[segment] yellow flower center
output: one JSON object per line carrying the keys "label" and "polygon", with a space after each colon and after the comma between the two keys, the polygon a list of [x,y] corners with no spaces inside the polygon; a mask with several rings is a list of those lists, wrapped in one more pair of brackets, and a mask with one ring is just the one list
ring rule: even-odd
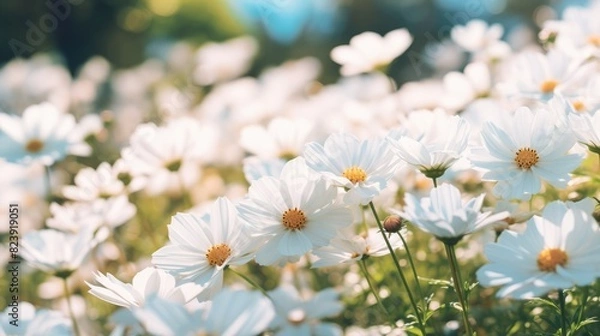
{"label": "yellow flower center", "polygon": [[572,105],[575,111],[580,112],[584,111],[585,109],[585,104],[580,100],[576,100],[572,102]]}
{"label": "yellow flower center", "polygon": [[543,93],[552,93],[558,84],[559,84],[558,81],[551,79],[550,79],[541,83],[540,87],[540,91]]}
{"label": "yellow flower center", "polygon": [[42,150],[44,146],[44,144],[41,140],[37,139],[30,139],[25,146],[25,148],[28,152],[32,153],[36,153]]}
{"label": "yellow flower center", "polygon": [[297,208],[293,208],[285,211],[282,216],[282,223],[285,228],[291,230],[299,230],[303,229],[306,225],[307,221],[307,217],[305,215],[303,211]]}
{"label": "yellow flower center", "polygon": [[588,44],[590,44],[596,47],[600,47],[600,35],[596,34],[592,34],[588,36],[587,40]]}
{"label": "yellow flower center", "polygon": [[211,266],[222,266],[225,261],[230,257],[231,253],[231,248],[226,244],[220,244],[214,245],[208,249],[206,253],[206,257],[208,261]]}
{"label": "yellow flower center", "polygon": [[536,150],[529,148],[522,148],[518,150],[514,159],[515,162],[518,167],[525,170],[530,168],[539,162],[539,157]]}
{"label": "yellow flower center", "polygon": [[353,167],[348,168],[343,171],[342,175],[349,180],[354,184],[365,181],[367,177],[367,175],[365,171],[361,168],[356,166],[351,166]]}
{"label": "yellow flower center", "polygon": [[547,248],[542,250],[538,256],[537,261],[538,268],[542,271],[547,272],[555,272],[557,265],[564,266],[568,262],[568,258],[567,254],[563,250],[556,248]]}

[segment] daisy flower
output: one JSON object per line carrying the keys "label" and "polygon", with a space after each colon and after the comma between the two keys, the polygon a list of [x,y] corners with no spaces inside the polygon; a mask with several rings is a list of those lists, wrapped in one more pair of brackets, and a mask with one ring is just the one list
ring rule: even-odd
{"label": "daisy flower", "polygon": [[411,113],[401,129],[390,132],[387,139],[393,152],[404,161],[420,171],[429,178],[436,179],[442,176],[461,156],[467,147],[469,126],[463,118],[456,116],[449,116],[442,110],[431,111],[420,111]]}
{"label": "daisy flower", "polygon": [[29,164],[36,162],[49,166],[62,159],[69,154],[85,156],[90,154],[91,148],[84,141],[85,134],[79,130],[74,117],[60,111],[48,102],[38,105],[33,105],[24,110],[22,117],[0,113],[0,158],[12,163]]}
{"label": "daisy flower", "polygon": [[336,187],[328,185],[324,179],[311,179],[301,175],[289,176],[282,173],[282,178],[264,177],[253,182],[249,189],[247,198],[239,203],[240,216],[253,228],[253,236],[260,240],[266,241],[256,255],[256,261],[262,265],[282,264],[289,261],[297,261],[299,257],[316,247],[327,245],[336,234],[337,230],[352,224],[352,214],[350,210],[335,200],[338,194]]}
{"label": "daisy flower", "polygon": [[541,110],[534,114],[529,108],[523,107],[517,110],[512,118],[502,126],[489,122],[483,125],[481,134],[484,147],[473,148],[471,162],[477,167],[486,171],[481,178],[490,181],[499,181],[493,190],[496,195],[506,199],[528,199],[541,190],[543,180],[558,188],[564,188],[570,179],[569,172],[578,167],[582,160],[581,154],[567,154],[576,142],[571,134],[556,127],[554,118],[550,112]]}
{"label": "daisy flower", "polygon": [[195,82],[201,85],[211,85],[216,83],[233,79],[245,73],[250,67],[253,59],[258,49],[258,45],[255,39],[247,36],[233,39],[220,43],[205,43],[196,53],[196,67],[192,75]]}
{"label": "daisy flower", "polygon": [[313,128],[312,123],[305,119],[274,118],[268,125],[266,129],[262,126],[256,125],[250,125],[241,130],[240,143],[244,149],[252,154],[264,159],[279,158],[286,160],[290,160],[301,154],[301,152]]}
{"label": "daisy flower", "polygon": [[450,72],[444,76],[443,80],[444,84],[444,88],[446,92],[443,97],[442,102],[445,107],[452,110],[460,110],[464,108],[470,103],[477,99],[488,97],[490,95],[492,87],[492,80],[490,71],[487,65],[481,62],[473,62],[466,66],[463,73],[459,72]]}
{"label": "daisy flower", "polygon": [[45,309],[36,310],[35,306],[28,302],[19,302],[18,311],[18,325],[16,326],[9,322],[13,321],[11,317],[14,308],[9,306],[5,309],[0,317],[0,335],[44,335],[67,336],[74,335],[71,320],[58,311]]}
{"label": "daisy flower", "polygon": [[590,151],[600,155],[600,113],[596,112],[593,116],[587,113],[568,113],[568,121],[570,126],[578,141],[588,147]]}
{"label": "daisy flower", "polygon": [[304,335],[314,335],[333,336],[342,335],[342,330],[338,325],[331,323],[325,323],[320,321],[321,319],[336,316],[342,312],[344,305],[338,300],[339,294],[331,288],[323,290],[317,293],[311,298],[307,300],[302,299],[294,286],[285,285],[268,293],[275,305],[275,309],[277,314],[270,326],[276,330],[275,336],[293,335],[297,336]]}
{"label": "daisy flower", "polygon": [[342,65],[341,72],[345,76],[349,76],[372,71],[387,67],[393,60],[405,52],[411,44],[413,39],[406,28],[390,31],[384,37],[374,32],[364,32],[351,38],[349,45],[344,45],[336,47],[332,50],[330,55],[333,61]]}
{"label": "daisy flower", "polygon": [[535,216],[528,221],[526,230],[522,233],[506,230],[500,235],[497,243],[491,243],[485,246],[485,254],[490,263],[477,270],[477,279],[484,286],[503,286],[496,294],[500,297],[509,297],[524,299],[541,296],[552,290],[588,285],[594,282],[600,275],[600,269],[597,265],[597,261],[600,256],[600,232],[597,228],[597,223],[591,215],[583,211],[577,206],[569,206],[557,200],[547,205],[541,216]]}
{"label": "daisy flower", "polygon": [[351,204],[367,204],[385,188],[388,182],[395,174],[398,162],[391,153],[386,142],[381,139],[374,139],[360,140],[352,135],[344,133],[334,133],[326,139],[324,145],[314,142],[307,144],[305,149],[304,156],[309,167],[321,174],[333,185],[346,188],[347,192],[344,196],[344,202]]}
{"label": "daisy flower", "polygon": [[152,254],[152,260],[153,264],[177,277],[180,281],[191,281],[202,286],[210,283],[212,290],[220,290],[223,279],[223,270],[230,265],[241,265],[247,263],[253,256],[254,247],[255,243],[249,235],[247,227],[243,225],[239,218],[235,207],[227,198],[218,198],[204,217],[191,214],[179,213],[174,216],[168,228],[169,239],[170,243]]}
{"label": "daisy flower", "polygon": [[494,214],[490,212],[480,213],[485,194],[483,194],[467,201],[463,201],[459,190],[451,184],[444,183],[439,187],[432,189],[430,196],[419,199],[411,194],[405,195],[405,201],[406,205],[402,212],[391,210],[407,220],[420,229],[431,234],[443,242],[451,244],[455,244],[464,236],[489,226],[508,216],[509,212],[502,212]]}
{"label": "daisy flower", "polygon": [[472,52],[477,52],[485,49],[499,41],[503,34],[503,27],[499,24],[488,25],[488,23],[482,20],[471,20],[465,26],[457,25],[453,27],[450,33],[452,40],[467,51]]}
{"label": "daisy flower", "polygon": [[[346,233],[332,239],[330,243],[326,246],[316,249],[312,253],[319,259],[312,264],[312,268],[326,267],[356,262],[371,256],[377,257],[387,255],[390,253],[384,240],[378,229],[369,229],[369,231],[366,236],[358,235],[353,235]],[[389,239],[390,244],[395,248],[399,248],[403,246],[399,235],[392,235]]]}

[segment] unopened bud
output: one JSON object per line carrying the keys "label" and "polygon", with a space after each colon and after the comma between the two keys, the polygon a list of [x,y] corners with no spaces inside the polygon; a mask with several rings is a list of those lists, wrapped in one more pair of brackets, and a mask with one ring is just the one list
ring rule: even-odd
{"label": "unopened bud", "polygon": [[395,233],[401,230],[404,225],[403,220],[400,216],[396,215],[391,215],[387,217],[386,217],[383,223],[384,230],[389,233]]}

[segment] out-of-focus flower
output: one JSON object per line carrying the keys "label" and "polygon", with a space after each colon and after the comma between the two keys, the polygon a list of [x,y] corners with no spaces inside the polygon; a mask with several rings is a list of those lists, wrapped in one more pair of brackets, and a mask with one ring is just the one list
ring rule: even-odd
{"label": "out-of-focus flower", "polygon": [[562,20],[549,20],[544,23],[543,29],[540,33],[541,37],[546,37],[546,41],[555,46],[562,51],[575,56],[588,55],[598,56],[600,51],[600,26],[598,23],[597,18],[600,13],[600,5],[596,2],[591,2],[588,6],[584,7],[573,6],[566,8],[562,14]]}
{"label": "out-of-focus flower", "polygon": [[326,245],[336,235],[337,230],[352,224],[352,216],[350,210],[343,205],[336,201],[337,195],[337,188],[333,186],[328,186],[326,181],[322,179],[313,179],[293,171],[286,172],[285,167],[280,179],[272,177],[264,177],[253,182],[248,191],[248,197],[239,203],[240,215],[252,228],[255,238],[266,242],[256,254],[256,261],[262,265],[282,264],[288,261],[294,261],[307,252],[314,248]]}
{"label": "out-of-focus flower", "polygon": [[555,126],[555,118],[551,113],[541,110],[535,113],[528,108],[524,107],[518,109],[508,123],[502,125],[486,122],[482,129],[483,147],[472,148],[472,161],[475,166],[486,170],[482,177],[484,180],[499,181],[494,189],[494,193],[505,199],[528,199],[534,194],[540,192],[542,179],[556,187],[565,187],[570,179],[569,173],[579,165],[582,159],[581,155],[566,153],[575,145],[575,140],[571,134],[565,130]]}
{"label": "out-of-focus flower", "polygon": [[406,205],[402,212],[397,213],[422,230],[431,234],[440,240],[450,244],[455,244],[464,236],[487,227],[508,216],[508,212],[502,212],[494,214],[490,212],[480,212],[485,194],[467,201],[462,201],[460,191],[455,187],[450,184],[443,183],[440,187],[434,188],[431,192],[430,197],[425,197],[420,199],[408,193],[405,198]]}
{"label": "out-of-focus flower", "polygon": [[269,124],[266,129],[258,125],[251,125],[242,129],[240,137],[240,145],[246,150],[252,154],[264,159],[275,158],[280,158],[285,160],[289,160],[301,154],[303,148],[308,139],[308,137],[313,128],[313,124],[309,121],[305,119],[274,118]]}
{"label": "out-of-focus flower", "polygon": [[99,285],[95,285],[85,282],[90,288],[89,293],[102,300],[115,305],[128,308],[140,307],[144,305],[145,298],[151,295],[156,295],[166,300],[184,304],[196,297],[203,288],[192,283],[188,283],[178,286],[174,277],[162,270],[148,267],[136,274],[133,278],[131,284],[122,282],[109,273],[105,276],[99,272],[95,274],[95,278]]}
{"label": "out-of-focus flower", "polygon": [[76,234],[66,233],[56,230],[48,229],[31,232],[25,235],[22,240],[22,247],[21,256],[34,267],[46,272],[51,272],[60,277],[64,277],[69,275],[80,267],[90,252],[98,243],[92,235],[92,230],[86,227]]}
{"label": "out-of-focus flower", "polygon": [[203,216],[181,213],[174,216],[168,228],[170,243],[152,254],[152,261],[158,268],[163,269],[172,274],[182,281],[191,281],[201,285],[210,285],[208,295],[221,288],[223,280],[223,270],[230,265],[241,265],[246,263],[253,257],[256,243],[250,236],[248,228],[240,221],[235,207],[227,198],[220,198],[210,207],[210,212]]}
{"label": "out-of-focus flower", "polygon": [[520,234],[506,229],[500,236],[497,243],[490,243],[485,248],[485,254],[490,263],[480,268],[477,272],[478,281],[484,286],[504,286],[496,293],[500,297],[509,297],[524,299],[541,296],[554,289],[566,289],[575,285],[584,286],[593,283],[600,275],[600,269],[597,262],[600,255],[600,232],[597,228],[597,224],[591,215],[577,208],[569,207],[563,203],[556,201],[546,206],[541,217],[536,215],[528,221],[526,231]]}
{"label": "out-of-focus flower", "polygon": [[[370,229],[366,237],[354,235],[345,232],[331,240],[329,245],[313,250],[313,254],[319,258],[312,265],[313,268],[335,266],[340,264],[356,262],[366,257],[372,256],[376,257],[386,255],[390,253],[385,242],[378,229]],[[402,246],[401,240],[398,235],[392,235],[389,239],[390,243],[393,247],[398,248]]]}
{"label": "out-of-focus flower", "polygon": [[440,178],[448,168],[458,160],[467,147],[469,125],[465,120],[457,116],[449,116],[441,110],[436,110],[435,112],[421,111],[411,113],[407,121],[403,126],[403,129],[390,132],[387,139],[393,152],[399,156],[405,162],[414,167],[430,178]]}
{"label": "out-of-focus flower", "polygon": [[313,142],[306,145],[304,156],[309,167],[321,174],[335,186],[348,188],[344,196],[344,201],[349,204],[367,204],[384,189],[396,171],[398,161],[392,154],[385,140],[377,138],[364,140],[360,140],[350,134],[342,133],[335,133],[328,137],[323,145]]}
{"label": "out-of-focus flower", "polygon": [[[17,310],[16,317],[11,315],[14,314],[13,307],[9,306],[5,309],[0,317],[0,335],[18,335],[33,336],[40,335],[69,336],[74,335],[72,328],[71,320],[58,311],[43,309],[37,310],[30,302],[19,302]],[[17,325],[10,323],[12,321],[16,321]]]}
{"label": "out-of-focus flower", "polygon": [[84,134],[78,130],[75,118],[71,115],[63,113],[47,102],[42,104],[30,106],[23,113],[22,117],[12,116],[0,112],[0,158],[12,163],[27,164],[35,162],[48,166],[70,154],[84,156],[90,154],[91,148],[83,140]]}
{"label": "out-of-focus flower", "polygon": [[243,160],[243,169],[246,180],[250,183],[262,177],[269,176],[277,177],[281,174],[282,170],[286,163],[286,161],[282,159],[277,158],[273,159],[261,159],[257,157],[253,156],[247,158]]}
{"label": "out-of-focus flower", "polygon": [[381,69],[386,67],[396,58],[405,52],[411,44],[413,39],[406,28],[390,31],[384,37],[374,32],[364,32],[353,37],[350,41],[349,45],[344,45],[336,47],[331,51],[331,58],[337,63],[342,64],[341,73],[345,76],[349,76]]}
{"label": "out-of-focus flower", "polygon": [[458,72],[450,72],[444,76],[444,88],[446,92],[443,98],[443,105],[447,108],[453,110],[458,110],[462,109],[468,104],[477,99],[489,97],[492,86],[491,75],[488,66],[481,62],[475,62],[465,66],[464,73]]}
{"label": "out-of-focus flower", "polygon": [[252,60],[258,49],[257,42],[251,37],[241,37],[220,43],[215,43],[211,42],[204,45],[196,52],[196,67],[193,74],[194,81],[201,85],[211,85],[220,82],[233,79],[245,73],[250,67]]}
{"label": "out-of-focus flower", "polygon": [[586,113],[569,113],[568,118],[569,124],[574,134],[579,142],[587,146],[589,150],[600,155],[600,113],[596,112],[593,116]]}
{"label": "out-of-focus flower", "polygon": [[[103,162],[95,169],[88,167],[82,169],[77,172],[74,181],[75,185],[71,186],[64,186],[62,190],[64,196],[69,199],[77,201],[92,201],[101,198],[108,198],[126,193],[132,181],[132,176],[127,176],[119,170],[119,166],[124,164],[122,161],[117,161],[113,167],[108,162]],[[139,185],[139,182],[135,183]]]}
{"label": "out-of-focus flower", "polygon": [[511,49],[509,45],[500,39],[503,34],[503,27],[498,24],[489,25],[484,20],[471,20],[465,26],[457,25],[453,27],[450,34],[453,41],[466,50],[473,54],[473,60],[482,61],[488,63],[493,63],[503,59],[511,53]]}

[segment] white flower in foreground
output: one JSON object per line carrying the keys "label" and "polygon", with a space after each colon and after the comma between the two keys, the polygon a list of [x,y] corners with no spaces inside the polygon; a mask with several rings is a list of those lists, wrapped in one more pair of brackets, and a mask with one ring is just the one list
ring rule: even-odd
{"label": "white flower in foreground", "polygon": [[336,234],[337,230],[352,224],[352,215],[350,210],[336,201],[337,195],[337,188],[333,186],[328,186],[326,181],[322,179],[312,179],[300,174],[291,177],[287,172],[282,174],[282,178],[264,177],[253,182],[249,189],[247,198],[239,203],[240,216],[253,228],[253,234],[256,240],[267,241],[256,254],[256,261],[262,265],[282,264],[289,261],[296,261],[301,256],[316,247],[327,245]]}
{"label": "white flower in foreground", "polygon": [[[366,237],[359,235],[353,235],[346,233],[332,239],[329,245],[316,249],[312,253],[319,259],[313,263],[311,267],[316,268],[333,266],[341,264],[356,262],[370,256],[377,257],[387,255],[390,253],[379,229],[370,229]],[[400,237],[395,234],[390,236],[389,240],[391,245],[395,248],[403,247]]]}
{"label": "white flower in foreground", "polygon": [[304,156],[309,167],[322,175],[335,186],[347,188],[347,192],[344,196],[344,202],[351,204],[367,204],[384,189],[397,170],[398,161],[391,153],[385,139],[374,139],[360,140],[352,135],[344,133],[335,133],[328,137],[323,145],[313,142],[306,145]]}
{"label": "white flower in foreground", "polygon": [[413,39],[406,28],[390,31],[384,37],[374,32],[365,32],[355,36],[351,39],[348,45],[337,46],[332,50],[330,55],[333,61],[342,65],[341,71],[342,75],[347,76],[373,71],[387,66],[396,58],[405,52],[411,44]]}
{"label": "white flower in foreground", "polygon": [[[0,317],[0,335],[17,335],[34,336],[41,335],[64,336],[69,336],[74,335],[72,328],[71,320],[60,312],[52,310],[43,309],[37,310],[30,302],[19,302],[18,311],[13,317],[13,307],[9,306],[5,309]],[[10,322],[15,320],[15,316],[18,325],[16,326]]]}
{"label": "white flower in foreground", "polygon": [[578,141],[588,147],[590,151],[600,155],[600,113],[598,112],[592,115],[585,113],[568,113],[568,121],[570,126]]}
{"label": "white flower in foreground", "polygon": [[499,181],[494,189],[494,193],[505,199],[528,199],[541,190],[543,180],[558,188],[565,188],[570,178],[569,173],[579,166],[582,160],[581,154],[567,154],[576,142],[573,136],[560,128],[555,127],[555,118],[550,112],[541,110],[536,113],[525,107],[519,109],[506,125],[498,125],[487,121],[482,128],[483,148],[472,148],[473,156],[471,160],[476,167],[484,169],[483,180]]}
{"label": "white flower in foreground", "polygon": [[209,213],[201,217],[193,214],[177,213],[168,227],[170,243],[152,254],[152,263],[158,267],[172,274],[182,281],[191,281],[201,285],[209,284],[213,290],[221,289],[223,278],[223,270],[230,265],[241,265],[246,263],[252,258],[255,243],[249,234],[246,226],[240,221],[235,207],[227,198],[218,198],[211,207]]}
{"label": "white flower in foreground", "polygon": [[456,116],[449,116],[441,109],[434,112],[420,111],[411,113],[403,130],[390,132],[387,139],[393,152],[399,156],[405,162],[414,167],[430,178],[439,178],[459,159],[467,147],[469,132],[469,125],[463,118]]}
{"label": "white flower in foreground", "polygon": [[431,234],[440,240],[452,244],[457,242],[464,236],[487,227],[508,216],[509,212],[502,212],[494,214],[490,212],[480,213],[485,194],[464,202],[461,198],[460,190],[450,184],[445,183],[438,187],[431,190],[430,196],[419,199],[411,194],[405,195],[405,201],[406,205],[402,212],[392,211],[409,221],[420,229]]}
{"label": "white flower in foreground", "polygon": [[311,298],[307,300],[303,300],[296,289],[292,286],[282,286],[268,293],[275,304],[275,309],[277,314],[270,327],[276,330],[275,336],[300,336],[304,335],[341,336],[343,331],[337,324],[320,322],[320,319],[336,316],[342,312],[343,306],[339,299],[339,294],[334,290],[330,288],[317,293]]}
{"label": "white flower in foreground", "polygon": [[186,283],[180,286],[176,286],[176,279],[165,271],[151,267],[148,267],[134,275],[131,284],[122,282],[109,273],[106,276],[98,272],[94,276],[99,285],[95,285],[85,282],[90,288],[89,293],[102,300],[115,305],[128,308],[139,307],[143,306],[147,296],[156,295],[166,300],[184,304],[195,298],[202,288],[191,283]]}
{"label": "white flower in foreground", "polygon": [[43,104],[30,106],[23,113],[22,117],[8,115],[0,112],[0,158],[12,163],[27,164],[38,162],[44,165],[49,166],[62,159],[69,154],[84,156],[90,154],[91,148],[84,141],[84,134],[78,129],[75,119],[72,115],[61,112],[48,102]]}
{"label": "white flower in foreground", "polygon": [[526,231],[520,234],[506,229],[500,236],[497,243],[491,243],[485,246],[485,254],[490,263],[477,270],[477,279],[484,286],[504,286],[496,293],[500,297],[509,297],[524,299],[541,296],[554,289],[564,289],[576,286],[584,286],[593,283],[600,275],[598,260],[600,256],[600,231],[596,229],[598,225],[593,217],[576,206],[569,207],[564,203],[556,201],[547,205],[541,217],[536,215],[528,221]]}
{"label": "white flower in foreground", "polygon": [[97,245],[97,241],[93,238],[91,229],[87,227],[76,234],[72,234],[50,229],[31,232],[23,236],[21,256],[34,267],[46,272],[52,272],[59,276],[67,276],[79,268],[90,252]]}

